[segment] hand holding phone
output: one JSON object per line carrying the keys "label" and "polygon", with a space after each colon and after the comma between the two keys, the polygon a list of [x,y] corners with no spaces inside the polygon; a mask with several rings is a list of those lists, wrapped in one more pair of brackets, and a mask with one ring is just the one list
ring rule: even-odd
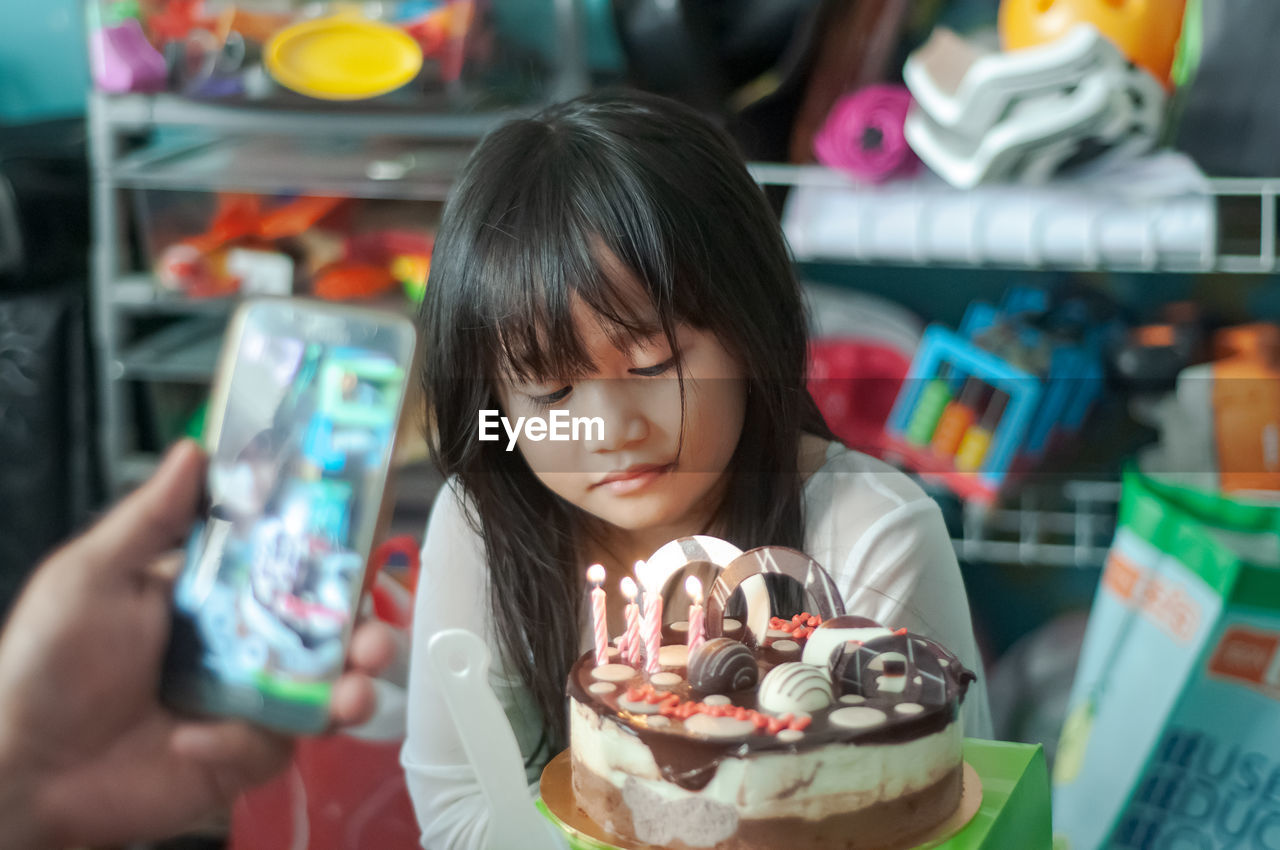
{"label": "hand holding phone", "polygon": [[206,422],[206,443],[210,454],[207,515],[189,541],[185,566],[176,584],[174,626],[166,661],[162,697],[175,708],[202,714],[240,716],[266,726],[292,732],[317,732],[326,728],[332,688],[343,668],[401,413],[416,339],[411,322],[401,315],[293,299],[264,299],[244,303],[231,320]]}

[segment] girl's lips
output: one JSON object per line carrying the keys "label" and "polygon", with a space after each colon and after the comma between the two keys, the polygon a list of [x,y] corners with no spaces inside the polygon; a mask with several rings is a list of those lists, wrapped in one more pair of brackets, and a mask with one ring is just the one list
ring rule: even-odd
{"label": "girl's lips", "polygon": [[649,485],[671,469],[671,464],[636,467],[620,473],[612,473],[593,486],[605,489],[616,496],[635,492]]}

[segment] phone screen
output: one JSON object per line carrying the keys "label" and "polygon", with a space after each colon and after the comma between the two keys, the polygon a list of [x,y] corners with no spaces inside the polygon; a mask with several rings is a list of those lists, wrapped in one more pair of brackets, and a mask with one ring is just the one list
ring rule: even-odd
{"label": "phone screen", "polygon": [[186,565],[175,587],[175,632],[170,661],[189,692],[179,701],[205,711],[245,715],[273,725],[305,730],[323,725],[333,681],[343,670],[346,646],[379,507],[406,383],[406,320],[386,326],[366,316],[363,320],[281,306],[292,302],[269,302],[245,309],[227,345],[233,345],[217,423],[213,422],[208,480],[209,512],[190,540]]}

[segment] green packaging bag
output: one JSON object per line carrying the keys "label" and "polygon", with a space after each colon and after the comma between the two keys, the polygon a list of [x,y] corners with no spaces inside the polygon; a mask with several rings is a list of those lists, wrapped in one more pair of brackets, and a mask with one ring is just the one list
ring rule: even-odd
{"label": "green packaging bag", "polygon": [[1280,506],[1249,503],[1161,482],[1131,469],[1125,472],[1118,527],[1093,604],[1053,775],[1054,827],[1062,845],[1075,850],[1280,850]]}

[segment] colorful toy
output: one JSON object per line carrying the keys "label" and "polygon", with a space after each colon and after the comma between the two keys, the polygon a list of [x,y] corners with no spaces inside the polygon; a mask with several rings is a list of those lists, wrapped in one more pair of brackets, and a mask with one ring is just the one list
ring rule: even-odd
{"label": "colorful toy", "polygon": [[90,33],[89,43],[90,65],[95,84],[102,91],[116,93],[161,91],[165,86],[168,72],[165,57],[149,43],[138,20],[127,16],[117,24],[100,27]]}
{"label": "colorful toy", "polygon": [[818,161],[827,166],[844,170],[858,177],[874,182],[880,182],[897,175],[911,174],[920,164],[907,143],[904,134],[904,122],[911,104],[910,92],[898,85],[872,85],[837,100],[821,129],[814,138],[814,152]]}
{"label": "colorful toy", "polygon": [[423,52],[417,41],[399,28],[365,19],[357,14],[341,13],[327,17],[296,23],[278,32],[266,45],[265,66],[273,78],[286,88],[317,99],[341,101],[366,99],[394,91],[414,79],[423,65]]}
{"label": "colorful toy", "polygon": [[[885,440],[887,451],[923,475],[940,480],[965,499],[987,504],[996,500],[1010,473],[1036,465],[1052,443],[1077,433],[1103,386],[1102,350],[1112,326],[1095,324],[1075,337],[1053,335],[1030,322],[1055,310],[1061,313],[1072,304],[1050,306],[1036,290],[1014,289],[999,307],[975,302],[966,314],[958,332],[936,324],[927,328],[887,422]],[[1041,304],[1043,311],[1026,309]]]}
{"label": "colorful toy", "polygon": [[1172,88],[1170,74],[1182,29],[1186,0],[1046,0],[1002,0],[999,13],[999,29],[1002,46],[1007,50],[1018,50],[1044,44],[1060,38],[1079,23],[1090,23],[1112,42],[1131,61],[1147,71],[1168,88]]}

